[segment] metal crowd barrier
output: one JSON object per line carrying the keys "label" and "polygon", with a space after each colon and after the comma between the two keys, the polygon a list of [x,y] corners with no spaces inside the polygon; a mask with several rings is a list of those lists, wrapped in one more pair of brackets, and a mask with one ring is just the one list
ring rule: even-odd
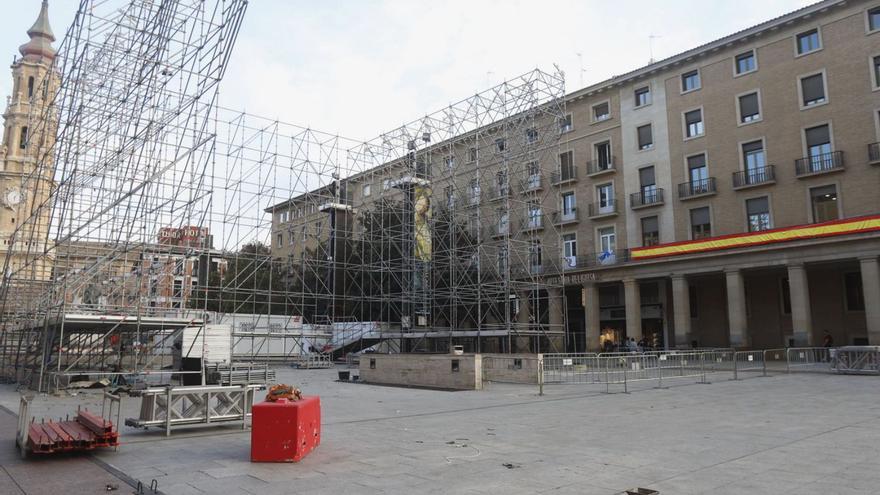
{"label": "metal crowd barrier", "polygon": [[612,385],[623,385],[624,391],[628,391],[629,384],[633,382],[656,380],[658,389],[663,387],[663,381],[681,378],[696,378],[699,383],[707,383],[708,376],[729,373],[732,379],[737,380],[751,376],[766,376],[770,373],[817,372],[833,373],[880,374],[880,346],[852,346],[837,348],[817,348],[813,347],[740,351],[729,349],[673,350],[665,351],[592,353],[558,353],[541,355],[542,367],[540,385],[575,384],[605,384],[607,393]]}

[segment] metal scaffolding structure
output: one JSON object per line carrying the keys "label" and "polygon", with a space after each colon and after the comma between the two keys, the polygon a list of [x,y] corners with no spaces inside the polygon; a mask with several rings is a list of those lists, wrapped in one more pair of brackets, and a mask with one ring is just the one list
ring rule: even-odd
{"label": "metal scaffolding structure", "polygon": [[50,184],[44,201],[34,201],[11,235],[16,248],[7,251],[0,297],[0,369],[4,376],[41,389],[79,374],[143,374],[176,366],[171,355],[183,330],[216,324],[231,325],[233,338],[263,339],[238,359],[260,362],[322,350],[340,353],[384,342],[399,351],[440,351],[456,343],[483,352],[554,350],[563,343],[565,312],[561,278],[561,242],[553,216],[559,203],[558,189],[550,186],[561,174],[560,126],[565,120],[564,76],[534,70],[365,142],[224,108],[218,101],[218,91],[247,6],[246,0],[109,1],[83,0],[42,84],[47,103],[31,105],[29,138],[36,141],[33,169],[23,181]]}

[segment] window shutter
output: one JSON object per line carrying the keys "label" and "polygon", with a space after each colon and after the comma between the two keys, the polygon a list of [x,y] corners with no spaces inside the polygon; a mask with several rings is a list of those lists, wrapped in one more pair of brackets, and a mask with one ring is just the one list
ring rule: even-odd
{"label": "window shutter", "polygon": [[692,225],[701,225],[710,223],[709,218],[709,209],[710,208],[706,207],[691,210],[691,217]]}
{"label": "window shutter", "polygon": [[821,74],[811,76],[801,79],[803,98],[804,103],[817,100],[823,99],[825,95],[823,82],[823,78]]}
{"label": "window shutter", "polygon": [[823,125],[807,129],[805,133],[806,135],[807,146],[811,147],[825,144],[830,142],[830,137],[829,130],[827,125]]}
{"label": "window shutter", "polygon": [[638,143],[640,148],[652,143],[652,134],[650,125],[646,125],[638,128]]}
{"label": "window shutter", "polygon": [[647,217],[642,219],[642,229],[643,233],[654,232],[658,232],[659,228],[658,223],[658,219],[655,215],[651,217]]}
{"label": "window shutter", "polygon": [[756,198],[747,200],[747,211],[749,215],[754,215],[768,212],[769,210],[767,197]]}
{"label": "window shutter", "polygon": [[704,154],[694,156],[690,157],[689,156],[687,160],[689,169],[701,168],[706,166],[706,160]]}
{"label": "window shutter", "polygon": [[639,170],[640,184],[642,186],[654,185],[655,181],[654,166],[649,166]]}
{"label": "window shutter", "polygon": [[763,145],[762,141],[755,141],[743,144],[742,148],[744,154],[752,153],[753,152],[760,151],[763,149]]}
{"label": "window shutter", "polygon": [[740,110],[741,116],[747,116],[759,114],[758,96],[757,93],[753,93],[740,97]]}
{"label": "window shutter", "polygon": [[685,118],[686,124],[689,125],[697,123],[702,121],[701,110],[695,110],[686,113]]}

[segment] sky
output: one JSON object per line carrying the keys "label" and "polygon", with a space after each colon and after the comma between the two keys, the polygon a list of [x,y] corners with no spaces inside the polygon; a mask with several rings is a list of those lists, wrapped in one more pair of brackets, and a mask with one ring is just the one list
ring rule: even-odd
{"label": "sky", "polygon": [[[812,3],[808,0],[666,0],[660,1],[630,0],[531,1],[519,0],[339,0],[335,1],[251,0],[221,91],[223,106],[364,141],[534,68],[554,72],[554,64],[564,71],[569,92],[645,65],[651,58],[662,59]],[[0,55],[4,50],[11,62],[39,11],[40,0],[2,0],[4,14],[0,20]],[[50,20],[59,42],[74,16],[78,0],[50,0]],[[0,94],[10,95],[11,77],[0,77]]]}

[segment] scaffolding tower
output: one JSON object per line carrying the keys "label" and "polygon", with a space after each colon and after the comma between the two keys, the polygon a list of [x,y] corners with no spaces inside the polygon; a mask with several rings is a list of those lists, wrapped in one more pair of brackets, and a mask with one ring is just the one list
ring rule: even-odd
{"label": "scaffolding tower", "polygon": [[552,183],[566,179],[559,133],[566,117],[563,74],[534,70],[365,142],[223,107],[218,100],[219,88],[247,6],[246,0],[107,1],[83,0],[60,46],[55,64],[41,85],[52,104],[31,106],[29,139],[40,142],[33,172],[23,181],[49,185],[44,201],[33,202],[13,232],[18,258],[7,252],[0,296],[0,367],[4,376],[43,389],[75,374],[141,374],[173,366],[171,347],[184,330],[232,322],[234,338],[264,339],[247,361],[278,359],[268,341],[280,338],[283,355],[326,349],[338,354],[382,342],[399,351],[442,351],[457,343],[481,352],[538,351],[563,347],[565,303],[559,274],[564,268],[556,216],[561,197]]}

